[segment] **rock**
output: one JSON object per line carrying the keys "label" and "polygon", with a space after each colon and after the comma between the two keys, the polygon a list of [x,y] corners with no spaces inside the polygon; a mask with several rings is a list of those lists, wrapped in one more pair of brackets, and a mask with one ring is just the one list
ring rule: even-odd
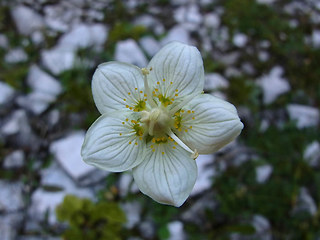
{"label": "rock", "polygon": [[230,235],[230,239],[233,240],[251,240],[255,239],[264,240],[270,240],[272,239],[271,228],[270,222],[264,216],[258,215],[254,215],[251,221],[244,221],[244,223],[252,225],[255,229],[255,233],[251,234],[252,235],[237,233],[233,233]]}
{"label": "rock", "polygon": [[247,62],[243,62],[241,65],[241,69],[245,74],[250,75],[254,75],[256,71],[255,70],[254,66],[251,63]]}
{"label": "rock", "polygon": [[265,62],[269,60],[270,56],[268,52],[264,51],[259,51],[258,53],[258,57],[261,62]]}
{"label": "rock", "polygon": [[301,187],[300,190],[296,204],[293,210],[293,214],[296,214],[302,212],[306,212],[310,214],[311,216],[315,216],[317,213],[317,206],[314,200],[309,193],[306,187]]}
{"label": "rock", "polygon": [[43,28],[44,27],[44,23],[43,19],[40,14],[39,14],[32,9],[23,5],[18,5],[12,9],[11,14],[19,32],[24,35],[29,35],[35,31]]}
{"label": "rock", "polygon": [[22,48],[17,48],[10,50],[5,56],[4,58],[5,62],[12,64],[13,64],[26,61],[28,58],[27,54],[26,54]]}
{"label": "rock", "polygon": [[270,123],[268,119],[262,119],[259,130],[260,132],[264,132],[270,127]]}
{"label": "rock", "polygon": [[270,47],[271,45],[270,41],[266,40],[263,40],[259,42],[259,44],[261,48],[265,48],[266,49]]}
{"label": "rock", "polygon": [[312,42],[313,46],[318,48],[319,46],[320,48],[320,30],[313,30],[312,35]]}
{"label": "rock", "polygon": [[23,148],[31,150],[37,150],[39,147],[39,141],[32,131],[25,111],[20,109],[13,112],[10,116],[6,118],[0,130],[1,134],[3,134],[6,138],[7,136],[7,141],[11,141],[14,145],[15,147],[19,148]]}
{"label": "rock", "polygon": [[208,28],[213,28],[215,29],[219,27],[220,25],[220,16],[218,14],[214,13],[209,13],[204,16],[204,25]]}
{"label": "rock", "polygon": [[277,0],[255,0],[258,2],[256,3],[263,4],[268,4],[269,5],[275,2]]}
{"label": "rock", "polygon": [[261,215],[254,215],[252,220],[252,224],[256,231],[252,239],[269,240],[273,239],[272,238],[271,229],[271,225],[268,219]]}
{"label": "rock", "polygon": [[189,0],[171,0],[170,3],[175,6],[178,5],[184,5],[190,2]]}
{"label": "rock", "polygon": [[126,196],[129,192],[132,182],[133,184],[133,179],[132,174],[126,173],[122,173],[119,180],[119,187],[118,185],[119,195],[122,197]]}
{"label": "rock", "polygon": [[155,33],[157,35],[161,35],[165,33],[165,29],[163,25],[159,20],[154,17],[150,15],[142,15],[138,17],[137,17],[134,22],[134,25],[143,26],[149,29]]}
{"label": "rock", "polygon": [[54,78],[47,73],[40,69],[37,65],[33,65],[30,69],[27,77],[27,81],[28,85],[32,88],[33,91],[41,92],[47,94],[55,96],[61,93],[62,91],[62,87],[60,83]]}
{"label": "rock", "polygon": [[182,25],[188,30],[194,31],[198,29],[203,20],[203,18],[199,11],[199,7],[195,4],[191,4],[191,5],[179,7],[178,9],[174,11],[174,17],[178,24]]}
{"label": "rock", "polygon": [[236,68],[232,67],[228,67],[225,71],[224,74],[227,78],[238,77],[239,77],[243,74]]}
{"label": "rock", "polygon": [[[211,35],[210,36],[212,41],[214,42],[215,48],[220,48],[222,49],[219,51],[225,52],[221,50],[224,50],[227,51],[230,47],[230,43],[229,29],[225,26],[220,26],[216,31],[212,31]],[[226,53],[220,53],[222,56]]]}
{"label": "rock", "polygon": [[242,48],[247,44],[248,40],[248,39],[247,35],[246,35],[242,33],[236,33],[233,37],[233,43],[236,47],[241,48]]}
{"label": "rock", "polygon": [[204,195],[203,195],[193,204],[181,215],[182,220],[185,221],[193,223],[199,225],[203,224],[203,220],[204,222],[206,218],[207,220],[206,212],[209,210],[214,210],[218,205],[218,204],[214,199],[211,191],[211,193]]}
{"label": "rock", "polygon": [[257,84],[262,88],[263,92],[263,101],[265,104],[269,104],[273,102],[279,96],[289,91],[290,90],[290,86],[287,80],[286,79],[281,77],[283,74],[283,68],[276,66],[271,69],[270,73],[257,79]]}
{"label": "rock", "polygon": [[66,193],[62,191],[60,192],[48,192],[41,189],[38,189],[33,192],[31,199],[31,205],[28,210],[28,213],[32,219],[39,221],[43,221],[45,218],[45,214],[48,214],[48,220],[50,224],[55,224],[56,222],[55,209],[63,200],[66,194]]}
{"label": "rock", "polygon": [[14,151],[5,157],[3,165],[4,168],[18,168],[24,166],[25,156],[24,157],[24,152],[21,150],[17,150],[15,151]]}
{"label": "rock", "polygon": [[8,135],[12,135],[16,134],[20,132],[30,132],[31,130],[29,125],[28,122],[27,116],[24,110],[16,110],[16,111],[11,114],[11,115],[3,125],[1,129],[1,133],[8,136]]}
{"label": "rock", "polygon": [[31,39],[33,43],[33,44],[38,45],[42,44],[45,40],[45,38],[42,32],[40,31],[36,31],[31,34]]}
{"label": "rock", "polygon": [[59,110],[55,109],[51,111],[50,111],[47,116],[46,120],[49,127],[49,128],[52,127],[56,126],[59,122],[60,117],[60,113]]}
{"label": "rock", "polygon": [[273,171],[273,167],[271,165],[267,164],[265,165],[263,165],[256,168],[256,181],[259,183],[265,183],[269,178]]}
{"label": "rock", "polygon": [[217,73],[211,73],[205,75],[205,81],[204,90],[206,91],[210,91],[215,90],[224,89],[229,87],[229,82],[221,75]]}
{"label": "rock", "polygon": [[81,177],[78,181],[78,185],[83,186],[90,186],[96,183],[103,181],[109,174],[109,172],[103,170],[97,169],[95,169],[92,173],[87,175],[82,178]]}
{"label": "rock", "polygon": [[50,146],[50,151],[54,156],[55,158],[63,168],[74,180],[78,181],[93,173],[96,168],[83,162],[82,158],[80,154],[81,150],[81,147],[83,143],[85,134],[84,131],[78,131],[72,133],[61,139],[54,141]]}
{"label": "rock", "polygon": [[212,155],[200,155],[197,159],[198,175],[195,185],[190,195],[193,196],[199,194],[208,189],[212,186],[212,179],[216,172],[213,166],[212,165],[214,160],[214,156]]}
{"label": "rock", "polygon": [[7,49],[9,47],[8,38],[7,39],[6,35],[2,34],[0,34],[0,48]]}
{"label": "rock", "polygon": [[316,108],[310,106],[295,104],[288,104],[287,109],[288,113],[291,120],[296,121],[297,125],[298,128],[313,127],[317,126],[319,122],[319,110]]}
{"label": "rock", "polygon": [[121,206],[124,212],[126,213],[127,221],[125,225],[126,228],[131,229],[136,225],[139,224],[141,217],[141,210],[142,210],[141,206],[139,202],[135,201],[136,202],[128,202],[121,204]]}
{"label": "rock", "polygon": [[66,195],[69,194],[75,195],[81,198],[87,198],[94,199],[94,194],[90,189],[86,188],[79,188],[55,162],[50,167],[45,169],[41,170],[41,187],[35,190],[32,195],[31,200],[31,205],[28,211],[29,216],[33,219],[40,221],[44,219],[46,213],[48,210],[48,219],[50,224],[55,224],[57,220],[56,219],[55,210],[56,206],[60,204],[63,200]]}
{"label": "rock", "polygon": [[3,82],[0,82],[0,105],[4,104],[12,100],[15,91],[14,90],[11,86]]}
{"label": "rock", "polygon": [[62,32],[63,32],[67,31],[72,21],[72,15],[75,14],[70,11],[66,11],[67,9],[61,4],[56,4],[52,5],[47,5],[43,7],[44,14],[45,16],[45,20],[46,26],[55,31]]}
{"label": "rock", "polygon": [[160,49],[160,45],[153,37],[147,36],[142,38],[141,38],[139,42],[142,47],[149,57],[153,57]]}
{"label": "rock", "polygon": [[170,233],[170,238],[169,236],[168,240],[184,240],[186,239],[186,235],[183,229],[183,223],[180,221],[172,221],[174,222],[169,222],[167,226]]}
{"label": "rock", "polygon": [[105,26],[101,24],[91,24],[93,25],[85,24],[81,23],[74,26],[73,27],[70,32],[65,33],[59,40],[58,46],[64,49],[69,49],[75,51],[81,48],[93,47],[96,48],[100,47],[105,43],[108,34]]}
{"label": "rock", "polygon": [[211,6],[214,2],[215,4],[215,0],[214,1],[212,0],[199,0],[199,3],[201,7],[208,7],[209,4]]}
{"label": "rock", "polygon": [[57,46],[49,50],[43,50],[41,53],[41,59],[44,66],[50,70],[53,74],[57,75],[63,72],[72,68],[74,64],[75,58],[75,54],[73,50],[71,49],[66,49],[59,46]]}
{"label": "rock", "polygon": [[9,182],[4,180],[0,180],[0,212],[7,212],[7,213],[21,210],[25,205],[23,199],[23,186],[21,182]]}
{"label": "rock", "polygon": [[38,92],[32,92],[25,96],[19,96],[16,101],[17,101],[17,104],[22,107],[33,112],[33,113],[37,115],[42,113],[47,109],[49,104],[52,102],[54,102],[56,98],[50,95],[44,93]]}
{"label": "rock", "polygon": [[143,221],[143,222],[139,224],[139,229],[140,233],[144,240],[145,239],[154,239],[156,231],[155,232],[155,228],[154,224],[151,223],[153,222],[147,221]]}
{"label": "rock", "polygon": [[313,141],[312,143],[307,146],[304,152],[303,156],[305,161],[307,161],[308,164],[313,167],[319,167],[320,165],[320,145],[318,141]]}
{"label": "rock", "polygon": [[[32,236],[26,235],[28,236],[20,236],[16,239],[19,240],[43,240],[43,237],[36,236]],[[46,236],[45,240],[63,240],[62,238],[58,237],[56,237]]]}
{"label": "rock", "polygon": [[183,43],[190,44],[190,39],[189,32],[183,27],[179,25],[174,26],[176,27],[171,28],[168,32],[167,36],[163,38],[161,42],[161,46],[163,46],[168,43],[172,41],[178,41]]}
{"label": "rock", "polygon": [[31,111],[35,114],[40,114],[46,110],[50,103],[55,102],[56,98],[62,91],[62,86],[58,81],[35,65],[30,68],[27,80],[28,84],[33,91],[25,96],[21,96],[17,99],[17,103],[21,106]]}
{"label": "rock", "polygon": [[133,39],[127,39],[129,40],[120,41],[116,44],[115,55],[115,59],[118,61],[130,63],[136,65],[140,67],[146,67],[146,66],[148,62],[144,54],[137,44]]}
{"label": "rock", "polygon": [[223,64],[228,66],[233,65],[237,62],[240,57],[240,53],[237,51],[233,51],[235,52],[231,52],[226,54],[222,54],[216,53],[215,55],[215,59],[220,62],[223,63]]}
{"label": "rock", "polygon": [[20,227],[23,217],[22,213],[13,213],[11,214],[7,214],[3,216],[0,215],[0,232],[1,240],[11,240],[16,239],[17,233],[17,231]]}
{"label": "rock", "polygon": [[102,24],[88,24],[80,23],[73,26],[70,32],[65,33],[59,40],[57,45],[51,49],[42,51],[41,58],[43,63],[50,71],[56,75],[60,74],[62,72],[70,69],[74,66],[76,58],[76,51],[82,48],[88,48],[90,47],[97,51],[100,50],[107,39],[108,35],[108,31],[106,27]]}

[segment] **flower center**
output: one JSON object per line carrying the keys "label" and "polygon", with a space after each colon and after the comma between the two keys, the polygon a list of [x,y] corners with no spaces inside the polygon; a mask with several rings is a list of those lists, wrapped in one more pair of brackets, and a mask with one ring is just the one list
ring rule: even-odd
{"label": "flower center", "polygon": [[[153,143],[166,143],[168,138],[173,141],[187,151],[190,152],[192,157],[196,159],[199,155],[196,149],[193,151],[175,135],[172,131],[172,129],[176,128],[181,132],[181,118],[180,113],[176,114],[182,106],[191,100],[194,96],[194,94],[191,94],[187,97],[175,107],[168,110],[167,106],[172,104],[173,98],[171,99],[164,96],[162,94],[158,95],[159,100],[160,104],[159,105],[153,100],[147,79],[149,72],[146,68],[142,68],[142,73],[144,76],[144,85],[147,99],[146,99],[151,108],[149,111],[145,110],[140,111],[141,115],[140,122],[144,124],[144,128],[150,136],[154,136]],[[156,83],[160,86],[160,81]],[[154,91],[153,96],[157,96]],[[156,87],[155,91],[159,91]],[[175,96],[179,95],[175,92]],[[174,91],[177,92],[179,91],[177,90]],[[162,80],[165,82],[165,79]],[[153,147],[153,145],[150,146]],[[161,153],[164,154],[164,152]]]}
{"label": "flower center", "polygon": [[150,136],[154,136],[154,135],[158,137],[164,136],[168,131],[172,125],[172,120],[169,115],[165,108],[158,107],[156,108],[152,108],[151,111],[142,111],[141,114],[141,122],[146,124],[147,129]]}

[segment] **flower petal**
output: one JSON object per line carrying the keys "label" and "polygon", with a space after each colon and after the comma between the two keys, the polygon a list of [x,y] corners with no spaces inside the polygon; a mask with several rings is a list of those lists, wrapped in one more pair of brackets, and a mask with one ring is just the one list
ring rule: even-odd
{"label": "flower petal", "polygon": [[171,98],[178,99],[184,96],[188,95],[192,93],[199,94],[202,92],[204,84],[204,74],[203,63],[201,55],[197,48],[178,42],[172,42],[163,47],[151,60],[148,66],[148,69],[152,68],[148,77],[150,87],[159,89],[159,93]]}
{"label": "flower petal", "polygon": [[104,114],[96,120],[87,132],[84,141],[81,152],[83,159],[86,163],[108,171],[116,172],[125,171],[138,165],[143,160],[142,155],[143,157],[146,146],[145,142],[140,138],[136,134],[129,119],[134,114],[130,114],[128,118],[124,112],[113,113],[110,117]]}
{"label": "flower petal", "polygon": [[236,109],[232,104],[208,94],[202,94],[197,97],[188,103],[180,113],[182,117],[181,125],[182,125],[181,131],[176,131],[179,138],[192,149],[196,149],[201,154],[209,154],[218,150],[236,138],[240,133],[243,128],[243,125],[238,116]]}
{"label": "flower petal", "polygon": [[94,100],[97,107],[101,114],[105,113],[109,113],[115,110],[119,110],[131,107],[132,110],[136,104],[141,100],[144,99],[143,94],[144,87],[143,80],[143,76],[140,68],[130,64],[118,62],[108,62],[99,65],[96,70],[93,76],[92,85],[92,91]]}
{"label": "flower petal", "polygon": [[191,192],[197,177],[197,169],[196,162],[191,158],[190,154],[179,146],[174,145],[170,140],[166,143],[158,144],[154,144],[152,150],[150,147],[150,143],[146,154],[142,163],[133,169],[133,177],[141,192],[149,196],[159,203],[171,205],[178,207],[183,204]]}

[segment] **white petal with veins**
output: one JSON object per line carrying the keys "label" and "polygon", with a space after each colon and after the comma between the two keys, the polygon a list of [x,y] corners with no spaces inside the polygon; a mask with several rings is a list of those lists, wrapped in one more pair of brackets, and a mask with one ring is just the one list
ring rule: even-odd
{"label": "white petal with veins", "polygon": [[142,92],[144,88],[143,79],[141,69],[133,65],[125,63],[117,62],[107,62],[99,65],[93,76],[92,85],[92,91],[95,103],[97,107],[101,114],[106,113],[110,113],[115,110],[119,110],[124,109],[128,106],[133,107],[138,101],[143,99],[144,93]]}
{"label": "white petal with veins", "polygon": [[150,87],[159,88],[159,93],[178,99],[192,93],[201,93],[204,85],[204,75],[203,62],[200,53],[197,48],[193,47],[177,42],[172,42],[164,47],[153,57],[148,65],[148,69],[152,69],[148,77]]}
{"label": "white petal with veins", "polygon": [[174,142],[169,140],[167,143],[154,144],[153,148],[150,147],[152,143],[149,143],[147,154],[145,155],[142,163],[132,170],[135,181],[142,192],[160,203],[172,205],[178,207],[182,205],[190,194],[197,178],[197,169],[196,162],[191,158],[190,153],[187,152],[179,146],[174,144]]}
{"label": "white petal with veins", "polygon": [[110,116],[104,114],[94,122],[87,132],[81,152],[84,161],[89,164],[108,171],[118,172],[130,169],[138,165],[142,161],[146,147],[145,142],[143,139],[136,135],[136,131],[132,128],[132,124],[126,116],[125,112],[114,113]]}
{"label": "white petal with veins", "polygon": [[[207,94],[202,94],[187,104],[183,109],[186,109],[182,115],[182,127],[181,131],[177,131],[177,134],[180,139],[192,149],[197,149],[200,154],[209,154],[216,151],[236,138],[240,133],[243,127],[236,110],[233,105],[225,101]],[[189,114],[190,110],[195,113]]]}

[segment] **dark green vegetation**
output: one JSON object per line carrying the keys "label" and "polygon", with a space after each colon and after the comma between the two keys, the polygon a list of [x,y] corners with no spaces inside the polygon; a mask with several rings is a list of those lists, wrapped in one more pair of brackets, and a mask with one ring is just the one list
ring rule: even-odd
{"label": "dark green vegetation", "polygon": [[124,212],[119,207],[117,203],[111,202],[102,202],[94,203],[88,199],[80,199],[71,195],[67,195],[62,204],[57,207],[56,211],[58,220],[68,222],[68,228],[63,232],[63,239],[96,240],[113,239],[118,240],[122,239],[121,234],[122,225],[125,223],[126,219]]}

